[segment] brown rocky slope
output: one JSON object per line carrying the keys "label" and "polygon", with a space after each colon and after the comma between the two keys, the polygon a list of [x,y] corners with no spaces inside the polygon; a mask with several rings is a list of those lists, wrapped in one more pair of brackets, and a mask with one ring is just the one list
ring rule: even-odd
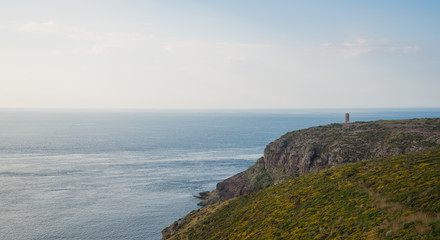
{"label": "brown rocky slope", "polygon": [[428,118],[426,119],[396,120],[384,120],[369,122],[360,122],[341,124],[333,124],[300,130],[287,133],[267,146],[264,151],[264,156],[248,169],[229,178],[217,184],[216,189],[208,194],[199,205],[208,205],[253,192],[260,189],[282,182],[289,178],[302,175],[309,172],[323,169],[342,164],[396,155],[416,152],[440,146],[440,118]]}

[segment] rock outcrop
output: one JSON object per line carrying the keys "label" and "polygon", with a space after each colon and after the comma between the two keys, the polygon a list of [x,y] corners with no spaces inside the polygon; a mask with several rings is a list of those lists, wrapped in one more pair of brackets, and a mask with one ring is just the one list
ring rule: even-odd
{"label": "rock outcrop", "polygon": [[[177,222],[164,231],[163,239],[176,240],[216,239],[220,240],[239,239],[440,239],[440,148],[410,154],[406,154],[341,165],[317,172],[311,172],[276,185],[253,193],[208,206],[192,212],[184,217],[185,221],[181,224]],[[176,230],[177,225],[181,226]]]}
{"label": "rock outcrop", "polygon": [[440,118],[426,119],[397,120],[333,124],[289,132],[267,146],[264,151],[264,156],[248,169],[229,178],[217,184],[216,189],[207,195],[200,205],[207,205],[239,196],[282,182],[289,178],[306,174],[306,173],[348,163],[383,157],[416,152],[440,146]]}

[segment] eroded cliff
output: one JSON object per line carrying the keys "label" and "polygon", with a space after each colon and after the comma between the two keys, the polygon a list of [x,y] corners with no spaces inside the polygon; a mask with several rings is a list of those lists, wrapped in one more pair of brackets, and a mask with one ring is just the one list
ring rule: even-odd
{"label": "eroded cliff", "polygon": [[436,118],[426,119],[396,120],[365,122],[359,122],[344,124],[333,124],[289,132],[267,146],[264,151],[264,156],[258,160],[255,164],[245,171],[237,174],[217,184],[216,189],[207,195],[206,199],[202,201],[200,205],[207,205],[239,196],[282,182],[289,178],[302,175],[311,171],[324,169],[346,163],[363,161],[376,158],[416,152],[440,146],[440,119]]}
{"label": "eroded cliff", "polygon": [[327,170],[311,172],[266,189],[208,206],[192,212],[163,231],[163,239],[175,240],[220,239],[338,239],[440,239],[440,148],[411,154],[406,154],[341,165]]}

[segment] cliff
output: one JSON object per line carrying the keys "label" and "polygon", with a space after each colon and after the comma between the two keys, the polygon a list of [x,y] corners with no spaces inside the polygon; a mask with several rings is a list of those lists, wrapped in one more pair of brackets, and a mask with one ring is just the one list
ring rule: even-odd
{"label": "cliff", "polygon": [[429,119],[393,120],[386,121],[360,122],[341,124],[333,124],[289,132],[267,146],[264,151],[264,156],[258,160],[255,164],[245,171],[237,174],[217,184],[216,189],[207,195],[200,205],[208,205],[253,192],[283,182],[292,177],[300,176],[312,171],[320,170],[343,164],[357,162],[377,158],[411,153],[434,148],[440,145],[440,119],[436,118]]}
{"label": "cliff", "polygon": [[288,180],[283,183],[243,196],[214,204],[190,213],[162,232],[164,239],[279,239],[440,239],[440,149],[406,155],[401,154],[396,156],[346,164],[322,171],[313,172]]}

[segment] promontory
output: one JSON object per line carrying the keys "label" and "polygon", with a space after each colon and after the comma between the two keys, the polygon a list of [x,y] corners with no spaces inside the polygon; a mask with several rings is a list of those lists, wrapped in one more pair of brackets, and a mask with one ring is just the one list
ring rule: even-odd
{"label": "promontory", "polygon": [[331,238],[372,239],[404,238],[413,239],[440,239],[440,118],[428,118],[426,119],[394,120],[384,120],[368,122],[338,123],[289,132],[267,146],[262,157],[246,171],[237,174],[217,184],[216,189],[206,195],[201,204],[207,207],[194,211],[162,231],[164,239],[327,239]]}

